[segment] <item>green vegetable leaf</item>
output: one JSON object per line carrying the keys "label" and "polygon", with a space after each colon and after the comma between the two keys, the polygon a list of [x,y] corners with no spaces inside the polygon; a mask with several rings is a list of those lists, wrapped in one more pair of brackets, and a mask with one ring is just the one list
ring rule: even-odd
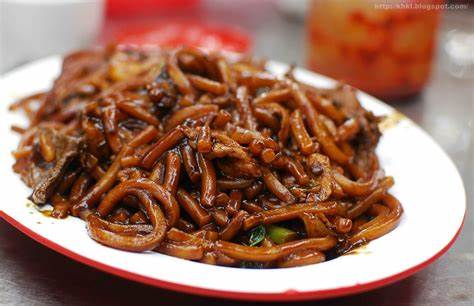
{"label": "green vegetable leaf", "polygon": [[252,230],[250,235],[249,244],[251,246],[255,246],[262,242],[265,237],[266,233],[265,227],[263,225],[259,225],[259,226]]}
{"label": "green vegetable leaf", "polygon": [[274,243],[278,244],[282,244],[296,239],[297,238],[297,234],[296,232],[286,228],[274,225],[270,225],[268,226],[267,227],[267,233],[269,237]]}

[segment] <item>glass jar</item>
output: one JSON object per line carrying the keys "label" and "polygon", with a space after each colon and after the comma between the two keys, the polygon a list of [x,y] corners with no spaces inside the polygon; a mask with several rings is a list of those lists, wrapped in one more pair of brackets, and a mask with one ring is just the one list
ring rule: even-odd
{"label": "glass jar", "polygon": [[[362,0],[344,1],[336,0],[332,1],[318,0],[313,0],[309,8],[307,18],[307,35],[308,39],[307,56],[309,68],[317,72],[347,83],[370,93],[378,97],[390,100],[402,98],[419,93],[423,88],[429,78],[436,40],[436,34],[438,29],[440,10],[423,8],[419,6],[423,1],[378,1]],[[431,5],[442,1],[430,0]]]}

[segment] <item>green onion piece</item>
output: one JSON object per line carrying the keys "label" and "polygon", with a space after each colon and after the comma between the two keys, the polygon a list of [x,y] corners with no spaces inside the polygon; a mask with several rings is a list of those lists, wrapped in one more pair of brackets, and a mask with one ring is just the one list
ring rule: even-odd
{"label": "green onion piece", "polygon": [[262,225],[260,225],[251,231],[249,242],[250,247],[251,246],[255,246],[259,244],[265,238],[266,232],[265,227]]}
{"label": "green onion piece", "polygon": [[286,228],[274,225],[268,225],[267,228],[267,233],[269,237],[274,243],[278,244],[282,244],[296,239],[297,238],[297,234],[296,232]]}

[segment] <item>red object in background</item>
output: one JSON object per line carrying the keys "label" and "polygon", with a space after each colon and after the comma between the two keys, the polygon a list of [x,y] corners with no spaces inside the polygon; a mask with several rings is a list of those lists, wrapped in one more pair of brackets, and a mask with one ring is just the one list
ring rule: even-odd
{"label": "red object in background", "polygon": [[140,25],[134,25],[128,26],[116,34],[114,38],[117,43],[122,45],[149,46],[157,46],[165,48],[175,48],[184,45],[202,48],[211,51],[215,51],[220,50],[241,53],[246,53],[251,48],[252,42],[250,36],[242,30],[231,26],[219,24],[204,23],[192,21],[175,21],[163,20],[163,21],[148,23]]}
{"label": "red object in background", "polygon": [[141,14],[152,14],[154,13],[172,10],[179,10],[193,8],[197,6],[200,2],[200,0],[106,0],[106,10],[107,16],[127,16]]}

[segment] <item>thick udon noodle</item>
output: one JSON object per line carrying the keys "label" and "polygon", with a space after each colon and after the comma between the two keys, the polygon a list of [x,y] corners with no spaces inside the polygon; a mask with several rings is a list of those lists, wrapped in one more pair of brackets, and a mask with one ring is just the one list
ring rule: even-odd
{"label": "thick udon noodle", "polygon": [[333,89],[318,89],[298,82],[290,71],[280,78],[265,70],[264,63],[247,58],[230,59],[221,54],[210,54],[191,48],[169,51],[108,49],[104,50],[82,51],[66,56],[61,73],[51,90],[18,101],[10,108],[24,110],[31,122],[28,128],[13,127],[22,137],[17,150],[13,153],[16,159],[14,169],[33,190],[32,201],[39,205],[49,203],[53,206],[52,217],[61,218],[71,215],[85,219],[90,238],[111,247],[134,252],[153,251],[210,264],[251,267],[290,267],[322,262],[386,234],[396,226],[402,213],[401,204],[386,191],[393,185],[393,178],[384,176],[374,152],[380,135],[377,125],[380,119],[361,107],[352,88],[343,85]]}

